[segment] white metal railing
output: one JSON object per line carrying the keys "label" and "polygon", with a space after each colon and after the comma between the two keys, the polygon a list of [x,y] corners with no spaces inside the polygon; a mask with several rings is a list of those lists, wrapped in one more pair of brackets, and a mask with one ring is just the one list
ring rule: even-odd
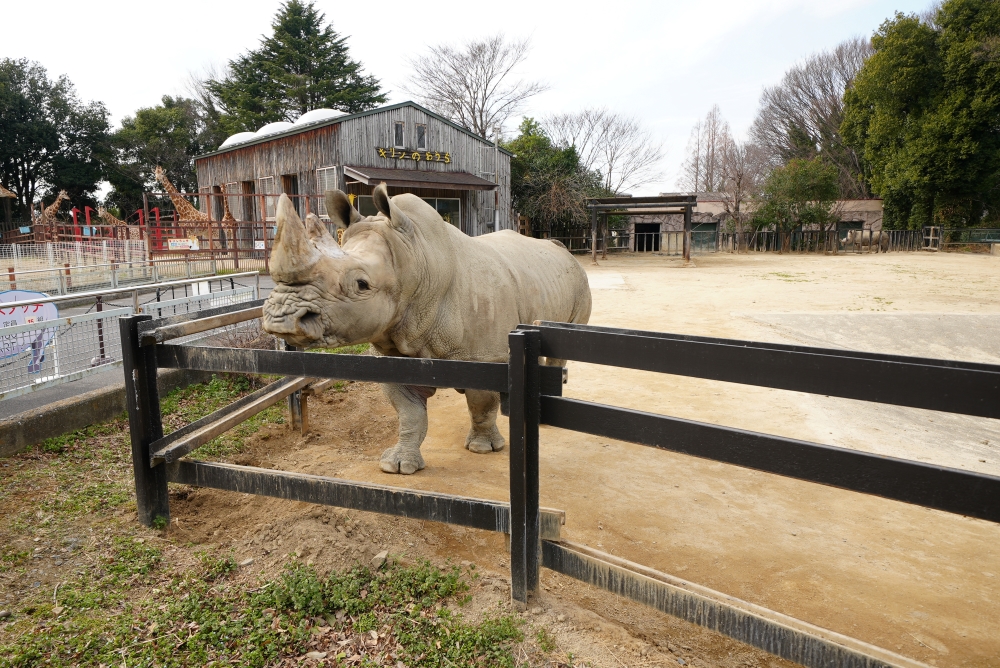
{"label": "white metal railing", "polygon": [[[37,390],[72,381],[122,364],[118,319],[139,312],[161,317],[250,301],[259,298],[259,272],[244,272],[235,274],[169,281],[125,289],[113,289],[11,302],[0,302],[0,323],[13,316],[50,303],[81,311],[44,321],[0,327],[0,400],[23,395]],[[115,303],[114,297],[126,303]]]}
{"label": "white metal railing", "polygon": [[188,257],[174,259],[140,260],[129,262],[116,262],[97,264],[71,265],[51,268],[22,270],[9,267],[0,276],[0,289],[15,289],[54,293],[61,295],[98,289],[114,289],[144,283],[154,283],[173,278],[192,278],[217,275],[221,261],[213,257]]}

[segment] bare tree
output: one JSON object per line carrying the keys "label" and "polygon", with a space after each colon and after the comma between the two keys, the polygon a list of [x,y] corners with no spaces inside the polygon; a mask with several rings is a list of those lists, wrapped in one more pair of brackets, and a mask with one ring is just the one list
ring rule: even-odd
{"label": "bare tree", "polygon": [[494,134],[511,118],[518,113],[527,99],[548,89],[545,84],[514,78],[513,71],[526,60],[530,47],[529,40],[508,40],[503,33],[481,40],[468,42],[459,50],[446,45],[431,47],[430,53],[409,61],[414,71],[403,89],[416,98],[418,102],[484,138]]}
{"label": "bare tree", "polygon": [[681,189],[693,192],[716,192],[722,187],[722,163],[724,151],[732,140],[728,123],[723,118],[718,105],[714,105],[703,121],[698,121],[693,128],[686,151],[687,155],[681,169],[678,184]]}
{"label": "bare tree", "polygon": [[723,147],[721,161],[721,186],[718,190],[721,197],[726,218],[733,231],[737,233],[738,244],[736,249],[743,250],[743,235],[752,216],[750,203],[759,192],[770,169],[765,152],[758,146],[750,141],[740,142],[730,138]]}
{"label": "bare tree", "polygon": [[541,122],[554,144],[563,148],[571,146],[575,147],[582,167],[588,171],[597,171],[601,176],[603,186],[610,192],[621,193],[658,179],[662,175],[658,168],[664,155],[663,142],[655,139],[650,131],[644,128],[638,119],[600,108],[589,108],[577,113],[557,114],[548,117]]}
{"label": "bare tree", "polygon": [[819,52],[788,71],[780,83],[763,91],[757,116],[751,128],[751,138],[767,152],[769,160],[776,166],[795,158],[811,159],[822,152],[838,169],[842,197],[867,197],[871,195],[863,178],[859,156],[842,142],[840,127],[843,116],[843,95],[873,50],[869,38],[856,37],[841,43],[831,51]]}

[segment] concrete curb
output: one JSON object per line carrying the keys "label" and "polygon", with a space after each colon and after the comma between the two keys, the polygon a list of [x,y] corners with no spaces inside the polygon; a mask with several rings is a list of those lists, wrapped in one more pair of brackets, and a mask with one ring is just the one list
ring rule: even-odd
{"label": "concrete curb", "polygon": [[[8,457],[47,439],[116,417],[126,410],[124,379],[115,385],[98,389],[15,415],[0,421],[0,457]],[[173,390],[210,379],[212,373],[179,369],[160,370],[157,381],[161,395]]]}

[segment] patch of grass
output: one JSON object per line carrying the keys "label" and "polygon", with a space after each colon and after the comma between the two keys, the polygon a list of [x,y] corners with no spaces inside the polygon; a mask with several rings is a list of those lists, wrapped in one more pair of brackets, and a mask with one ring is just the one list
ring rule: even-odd
{"label": "patch of grass", "polygon": [[[202,570],[175,574],[157,594],[130,606],[92,595],[87,598],[75,586],[60,594],[60,606],[41,605],[15,622],[21,629],[14,642],[0,647],[0,668],[40,665],[67,666],[131,665],[173,667],[222,663],[253,667],[269,665],[283,657],[303,655],[306,651],[325,651],[333,664],[395,665],[398,660],[409,666],[515,666],[511,647],[523,638],[519,620],[511,615],[497,615],[471,625],[447,608],[447,601],[467,588],[457,569],[441,569],[426,563],[410,566],[395,566],[374,573],[363,567],[322,577],[309,567],[292,563],[281,576],[248,590],[226,581],[231,571],[227,561],[205,559]],[[142,577],[142,567],[155,568],[159,561],[150,557],[152,550],[133,543],[120,549],[139,558],[125,559],[134,577]],[[93,594],[101,585],[82,588]]]}
{"label": "patch of grass", "polygon": [[539,628],[535,635],[535,639],[542,652],[547,653],[553,652],[556,648],[555,637],[544,628]]}
{"label": "patch of grass", "polygon": [[307,352],[318,352],[334,354],[344,354],[361,355],[367,353],[371,345],[367,343],[361,343],[363,344],[358,344],[334,348],[323,348],[325,347],[310,348]]}

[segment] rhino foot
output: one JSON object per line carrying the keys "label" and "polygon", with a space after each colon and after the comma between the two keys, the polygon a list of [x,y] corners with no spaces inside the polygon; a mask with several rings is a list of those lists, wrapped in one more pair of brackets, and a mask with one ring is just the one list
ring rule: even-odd
{"label": "rhino foot", "polygon": [[484,432],[471,429],[467,437],[466,448],[472,452],[480,454],[487,454],[496,451],[501,451],[505,446],[505,440],[495,425],[489,432]]}
{"label": "rhino foot", "polygon": [[425,468],[425,463],[420,453],[419,449],[405,449],[398,446],[383,451],[380,461],[380,466],[381,470],[387,473],[400,473],[405,475],[409,475]]}

